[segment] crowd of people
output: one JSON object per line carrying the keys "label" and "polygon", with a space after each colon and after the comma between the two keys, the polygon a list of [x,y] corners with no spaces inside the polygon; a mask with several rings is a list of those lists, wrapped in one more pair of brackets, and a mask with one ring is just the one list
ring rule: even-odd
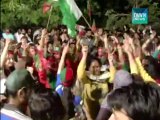
{"label": "crowd of people", "polygon": [[1,56],[0,65],[0,72],[1,78],[0,82],[1,86],[0,95],[1,110],[0,111],[1,120],[160,120],[160,35],[150,26],[144,26],[142,30],[139,27],[135,29],[126,27],[122,30],[109,31],[102,28],[93,29],[83,28],[77,31],[77,36],[73,38],[67,34],[67,29],[63,24],[49,31],[44,28],[40,28],[36,30],[20,28],[15,34],[9,29],[4,30],[1,36],[1,41],[0,52]]}

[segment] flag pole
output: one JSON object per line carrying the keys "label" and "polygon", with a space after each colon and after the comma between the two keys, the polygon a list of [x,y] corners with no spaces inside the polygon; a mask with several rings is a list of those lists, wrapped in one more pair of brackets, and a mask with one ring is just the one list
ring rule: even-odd
{"label": "flag pole", "polygon": [[90,25],[92,20],[91,13],[91,0],[88,0],[87,3],[88,14],[90,21]]}
{"label": "flag pole", "polygon": [[87,24],[90,29],[92,29],[91,26],[87,20],[84,16],[83,14],[82,16],[83,18]]}
{"label": "flag pole", "polygon": [[51,6],[50,14],[49,15],[47,24],[46,28],[47,30],[50,22],[50,20],[51,16],[53,7]]}

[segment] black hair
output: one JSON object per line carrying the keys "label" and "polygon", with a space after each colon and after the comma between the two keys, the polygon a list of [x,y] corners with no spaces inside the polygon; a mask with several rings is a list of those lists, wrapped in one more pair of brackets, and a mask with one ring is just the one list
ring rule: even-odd
{"label": "black hair", "polygon": [[160,71],[159,73],[160,69],[160,63],[159,65],[158,60],[155,59],[151,56],[145,56],[144,59],[146,59],[148,61],[148,65],[144,66],[145,69],[149,74],[152,78],[156,79],[160,78]]}
{"label": "black hair", "polygon": [[47,44],[48,47],[50,43],[51,44],[53,45],[53,41],[49,41]]}
{"label": "black hair", "polygon": [[[15,90],[10,90],[6,88],[4,95],[8,98],[9,97],[16,98],[17,96],[17,94],[18,90],[14,91]],[[24,91],[27,93],[28,88],[24,88]]]}
{"label": "black hair", "polygon": [[133,82],[131,83],[135,84],[139,84],[140,85],[144,84],[144,80],[143,79],[140,75],[134,73],[132,74],[131,75]]}
{"label": "black hair", "polygon": [[27,56],[25,60],[26,60],[26,64],[25,67],[32,67],[33,63],[33,58],[29,56]]}
{"label": "black hair", "polygon": [[98,41],[98,47],[104,47],[104,42],[102,41]]}
{"label": "black hair", "polygon": [[121,111],[122,109],[126,111],[127,115],[134,120],[159,120],[160,116],[160,88],[157,84],[153,83],[136,84],[134,83],[124,87],[115,90],[109,95],[108,96],[107,103],[108,101],[109,106],[115,110]]}
{"label": "black hair", "polygon": [[10,96],[14,98],[17,96],[17,91],[13,91],[6,89],[5,92],[5,96],[8,97]]}
{"label": "black hair", "polygon": [[[34,43],[39,45],[39,41],[41,40],[41,34],[37,35],[36,35],[34,39]],[[51,38],[50,34],[48,37],[49,37],[49,41],[53,41]]]}
{"label": "black hair", "polygon": [[10,66],[7,70],[5,66],[4,69],[4,74],[7,78],[9,75],[9,74],[15,70],[15,67],[14,66]]}
{"label": "black hair", "polygon": [[65,114],[65,110],[63,105],[59,96],[56,92],[53,92],[49,89],[47,89],[41,86],[37,87],[36,87],[34,91],[29,100],[29,107],[31,112],[31,116],[33,119],[34,120],[59,120],[63,119],[63,118]]}
{"label": "black hair", "polygon": [[34,43],[36,44],[40,44],[38,43],[41,38],[41,35],[36,35],[34,39]]}
{"label": "black hair", "polygon": [[91,29],[89,28],[85,28],[85,31],[91,31]]}
{"label": "black hair", "polygon": [[89,70],[89,68],[91,65],[93,61],[97,61],[101,67],[102,64],[100,59],[96,57],[90,55],[89,57],[88,55],[87,61],[87,65],[86,70]]}

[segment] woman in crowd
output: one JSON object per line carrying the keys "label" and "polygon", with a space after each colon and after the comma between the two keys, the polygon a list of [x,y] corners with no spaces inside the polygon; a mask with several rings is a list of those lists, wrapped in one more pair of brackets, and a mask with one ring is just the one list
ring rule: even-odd
{"label": "woman in crowd", "polygon": [[107,71],[103,73],[101,73],[100,68],[101,68],[101,64],[100,60],[96,58],[92,58],[89,63],[88,67],[88,71],[86,71],[86,67],[88,52],[88,46],[82,46],[82,52],[83,56],[78,67],[77,73],[77,77],[83,84],[84,85],[83,96],[84,107],[86,108],[86,112],[87,111],[89,116],[87,116],[89,120],[90,119],[95,119],[99,110],[100,106],[100,104],[102,101],[102,100],[109,90],[108,89],[108,82],[112,82],[114,76],[115,70],[113,63],[113,56],[110,54],[108,58],[110,66],[110,72]]}
{"label": "woman in crowd", "polygon": [[35,44],[37,45],[31,43],[31,45],[30,43],[26,51],[27,53],[27,57],[31,57],[33,60],[32,66],[31,67],[35,70],[33,71],[37,71],[38,73],[38,78],[39,78],[38,80],[43,84],[47,87],[45,88],[51,88],[50,84],[49,83],[49,76],[48,78],[47,74],[49,71],[51,66],[50,65],[45,57],[44,51],[46,44],[47,46],[48,40],[48,35],[46,29],[43,29],[42,32],[41,36],[38,40],[38,44]]}

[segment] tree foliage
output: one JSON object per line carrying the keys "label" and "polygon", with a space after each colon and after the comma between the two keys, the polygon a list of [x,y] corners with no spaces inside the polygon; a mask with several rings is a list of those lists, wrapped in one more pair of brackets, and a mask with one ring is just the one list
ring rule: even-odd
{"label": "tree foliage", "polygon": [[[98,27],[103,27],[109,30],[122,29],[124,25],[135,27],[136,27],[136,25],[132,25],[131,21],[132,15],[132,8],[136,7],[139,8],[148,8],[149,10],[149,24],[155,24],[160,26],[160,4],[159,0],[91,0],[92,12],[92,20],[95,19]],[[86,4],[85,1],[86,0],[81,0],[81,2]],[[85,14],[87,10],[85,7]],[[84,15],[87,17],[87,14]],[[81,5],[83,4],[78,4]],[[78,0],[77,1],[78,3]]]}
{"label": "tree foliage", "polygon": [[[152,24],[156,24],[156,26],[160,25],[160,4],[159,0],[90,0],[91,7],[92,13],[92,17],[91,22],[88,15],[87,6],[87,1],[89,0],[75,0],[81,10],[91,25],[94,18],[98,27],[103,27],[109,30],[120,29],[125,25],[129,26],[133,26],[131,23],[131,12],[133,7],[145,8],[149,8],[149,23]],[[1,28],[4,28],[3,29],[7,27],[16,28],[23,26],[46,26],[47,24],[49,13],[45,14],[42,13],[42,6],[45,1],[46,0],[2,0],[1,3]],[[62,18],[60,11],[58,7],[55,2],[55,4],[53,4],[53,9],[50,24],[50,28],[60,23]],[[84,25],[87,25],[83,19],[82,18],[79,22]]]}
{"label": "tree foliage", "polygon": [[[37,26],[46,26],[47,24],[49,13],[45,14],[42,13],[42,8],[44,1],[42,0],[2,0],[1,5],[1,28],[3,29],[7,27],[14,28],[16,28],[24,26],[30,27]],[[59,23],[60,23],[60,13],[58,8],[56,7],[58,6],[53,6],[52,14],[50,24],[53,26]]]}

